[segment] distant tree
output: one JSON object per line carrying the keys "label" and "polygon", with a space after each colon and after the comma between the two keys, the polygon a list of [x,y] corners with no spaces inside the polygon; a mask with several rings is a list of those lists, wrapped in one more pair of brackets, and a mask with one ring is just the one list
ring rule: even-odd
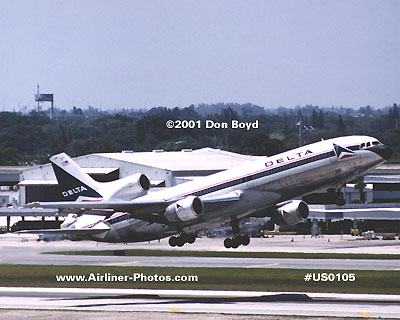
{"label": "distant tree", "polygon": [[301,110],[299,107],[297,117],[297,121],[303,121],[304,123],[304,118]]}
{"label": "distant tree", "polygon": [[365,114],[367,117],[371,117],[372,115],[372,109],[368,104],[365,108]]}
{"label": "distant tree", "polygon": [[12,147],[7,147],[2,144],[0,144],[0,164],[2,165],[11,166],[20,164],[18,160],[18,153],[16,148]]}
{"label": "distant tree", "polygon": [[138,144],[143,144],[145,140],[146,136],[146,129],[143,123],[143,120],[138,120],[136,124],[136,139]]}
{"label": "distant tree", "polygon": [[390,127],[393,129],[398,129],[399,127],[399,109],[397,105],[397,104],[394,103],[392,108],[389,108],[388,116],[389,120]]}
{"label": "distant tree", "polygon": [[358,190],[360,195],[360,199],[361,203],[365,203],[365,194],[364,189],[366,186],[366,184],[364,182],[364,177],[359,177],[354,181],[356,182],[355,187],[356,190]]}
{"label": "distant tree", "polygon": [[231,122],[232,120],[239,119],[239,117],[238,113],[233,110],[233,109],[229,107],[229,108],[222,109],[222,111],[220,117],[222,121]]}
{"label": "distant tree", "polygon": [[73,115],[77,115],[82,116],[84,115],[83,110],[80,108],[78,108],[74,106],[72,112]]}
{"label": "distant tree", "polygon": [[274,139],[271,140],[266,134],[261,133],[257,133],[257,134],[246,136],[242,142],[242,146],[240,148],[241,152],[248,154],[255,155],[263,155],[270,156],[278,153],[283,151],[282,142],[278,140]]}
{"label": "distant tree", "polygon": [[337,127],[337,132],[340,133],[344,133],[346,130],[346,128],[343,120],[341,115],[338,116]]}
{"label": "distant tree", "polygon": [[311,114],[311,118],[310,123],[312,127],[316,128],[320,128],[319,118],[317,113],[315,109],[314,108]]}
{"label": "distant tree", "polygon": [[323,129],[325,125],[324,115],[322,110],[320,110],[319,115],[318,124],[319,122],[319,127],[317,128],[322,129]]}

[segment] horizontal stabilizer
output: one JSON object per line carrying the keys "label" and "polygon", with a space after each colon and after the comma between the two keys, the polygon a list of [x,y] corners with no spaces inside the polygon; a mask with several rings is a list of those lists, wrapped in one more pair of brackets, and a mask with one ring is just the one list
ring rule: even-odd
{"label": "horizontal stabilizer", "polygon": [[145,206],[158,205],[161,207],[167,206],[170,202],[163,200],[154,200],[138,201],[132,200],[134,201],[103,201],[93,202],[79,201],[70,201],[48,202],[33,202],[26,205],[26,207],[33,208],[37,207],[46,208],[57,208],[62,209],[67,208],[90,209],[114,209],[117,211],[128,211],[126,210],[118,210],[123,208],[128,209],[132,209],[139,208]]}
{"label": "horizontal stabilizer", "polygon": [[109,227],[105,228],[105,227],[101,228],[97,228],[95,229],[87,228],[75,229],[71,228],[59,229],[50,229],[28,230],[24,230],[13,233],[34,234],[55,234],[76,235],[94,235],[109,231],[110,229]]}

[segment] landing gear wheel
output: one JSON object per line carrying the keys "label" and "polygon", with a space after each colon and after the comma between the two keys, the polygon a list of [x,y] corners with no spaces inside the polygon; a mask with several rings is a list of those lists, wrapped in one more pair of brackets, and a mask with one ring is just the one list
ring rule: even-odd
{"label": "landing gear wheel", "polygon": [[172,235],[169,239],[169,241],[168,241],[170,246],[173,247],[177,246],[178,241],[177,237],[173,236]]}
{"label": "landing gear wheel", "polygon": [[238,234],[231,238],[227,238],[224,240],[224,244],[225,248],[232,248],[236,249],[237,248],[241,245],[247,246],[250,242],[250,237],[247,235],[242,235]]}
{"label": "landing gear wheel", "polygon": [[197,237],[193,234],[187,234],[187,240],[186,238],[187,243],[192,244],[195,242],[196,238]]}
{"label": "landing gear wheel", "polygon": [[177,239],[177,245],[178,247],[182,247],[185,243],[186,242],[183,238],[179,237]]}
{"label": "landing gear wheel", "polygon": [[241,244],[245,246],[247,246],[250,242],[250,237],[247,235],[241,235]]}
{"label": "landing gear wheel", "polygon": [[225,248],[229,248],[227,249],[231,248],[233,243],[231,242],[233,242],[231,238],[227,238],[224,240],[224,244]]}
{"label": "landing gear wheel", "polygon": [[240,239],[233,239],[232,242],[232,246],[230,246],[234,249],[238,248],[240,244],[238,240]]}
{"label": "landing gear wheel", "polygon": [[182,247],[185,243],[189,243],[191,244],[195,242],[196,238],[197,237],[193,234],[180,233],[178,236],[171,236],[169,239],[169,245],[172,247],[179,246],[177,247]]}

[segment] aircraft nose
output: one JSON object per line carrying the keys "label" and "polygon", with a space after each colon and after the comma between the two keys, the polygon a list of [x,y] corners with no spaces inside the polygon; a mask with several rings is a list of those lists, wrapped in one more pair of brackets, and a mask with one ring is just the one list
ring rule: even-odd
{"label": "aircraft nose", "polygon": [[385,145],[377,145],[370,148],[368,149],[374,152],[380,156],[384,159],[387,160],[391,158],[393,154],[393,152],[391,148]]}

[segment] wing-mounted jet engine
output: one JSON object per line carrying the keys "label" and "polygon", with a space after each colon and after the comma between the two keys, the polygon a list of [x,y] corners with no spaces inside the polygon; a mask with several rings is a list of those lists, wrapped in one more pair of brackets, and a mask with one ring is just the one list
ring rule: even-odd
{"label": "wing-mounted jet engine", "polygon": [[299,200],[292,200],[281,204],[277,206],[276,213],[277,222],[275,223],[279,224],[290,225],[290,226],[295,225],[307,219],[309,213],[309,209],[307,204],[303,201]]}
{"label": "wing-mounted jet engine", "polygon": [[184,222],[192,220],[197,218],[202,215],[204,210],[204,206],[202,202],[198,197],[193,196],[189,196],[185,198],[169,205],[166,209],[164,214],[167,220],[171,222]]}
{"label": "wing-mounted jet engine", "polygon": [[[202,202],[198,197],[193,196],[189,196],[185,198],[169,205],[166,209],[164,215],[167,220],[171,222],[184,222],[192,220],[198,218],[203,214],[204,210],[204,206]],[[173,236],[169,238],[169,243],[171,247],[177,246],[182,247],[186,242],[191,244],[195,242],[196,236],[195,234],[188,234],[184,232],[180,232],[177,236]]]}

